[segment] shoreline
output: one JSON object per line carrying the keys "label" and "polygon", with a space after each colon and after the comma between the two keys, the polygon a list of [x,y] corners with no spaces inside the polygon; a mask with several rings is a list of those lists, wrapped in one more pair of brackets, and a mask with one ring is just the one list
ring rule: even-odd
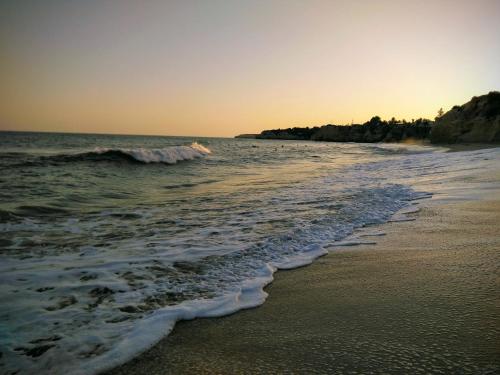
{"label": "shoreline", "polygon": [[448,152],[474,151],[477,150],[483,149],[496,148],[500,147],[500,143],[460,143],[458,144],[447,144],[439,145],[429,144],[432,146],[448,148]]}
{"label": "shoreline", "polygon": [[111,375],[128,374],[282,372],[292,370],[299,372],[394,372],[409,371],[417,373],[461,371],[467,373],[500,371],[500,359],[496,350],[500,342],[500,319],[496,310],[498,283],[495,278],[495,264],[500,264],[500,257],[494,249],[500,247],[500,238],[493,229],[500,219],[500,196],[497,192],[489,201],[444,202],[424,204],[415,221],[386,223],[376,227],[385,231],[385,236],[377,237],[377,245],[360,245],[350,248],[337,248],[307,267],[276,273],[274,282],[264,289],[271,295],[262,306],[224,317],[177,322],[173,332],[150,349],[122,365],[104,373]]}

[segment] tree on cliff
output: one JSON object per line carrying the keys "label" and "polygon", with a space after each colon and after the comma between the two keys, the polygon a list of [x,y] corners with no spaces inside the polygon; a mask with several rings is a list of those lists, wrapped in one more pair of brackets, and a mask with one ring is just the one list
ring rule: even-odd
{"label": "tree on cliff", "polygon": [[377,125],[381,123],[382,121],[380,117],[379,116],[375,116],[373,117],[372,117],[368,123],[370,125]]}
{"label": "tree on cliff", "polygon": [[444,114],[444,111],[442,107],[438,110],[437,116],[434,118],[437,120],[441,118]]}

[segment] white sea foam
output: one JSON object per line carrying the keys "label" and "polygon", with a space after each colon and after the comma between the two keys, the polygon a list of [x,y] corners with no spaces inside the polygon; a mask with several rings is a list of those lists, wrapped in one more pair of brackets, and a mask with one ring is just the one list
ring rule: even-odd
{"label": "white sea foam", "polygon": [[[104,259],[101,249],[89,245],[81,246],[77,253],[47,255],[35,262],[11,259],[0,264],[0,283],[13,289],[30,286],[23,291],[24,305],[31,305],[30,309],[18,310],[19,304],[6,304],[6,313],[16,320],[8,323],[17,328],[17,336],[10,338],[12,347],[27,351],[37,345],[29,342],[47,339],[52,347],[39,358],[19,357],[16,364],[25,370],[51,374],[96,372],[116,365],[147,348],[169,332],[177,320],[219,316],[262,304],[267,296],[263,289],[271,280],[276,269],[289,269],[306,265],[328,252],[327,247],[351,234],[357,228],[386,221],[396,211],[408,205],[409,200],[420,195],[401,185],[389,185],[382,188],[361,189],[354,193],[345,191],[349,198],[345,200],[339,197],[335,215],[325,215],[308,222],[298,220],[291,229],[276,237],[268,237],[255,244],[242,242],[238,237],[241,228],[253,227],[263,217],[249,215],[246,223],[240,220],[237,227],[233,227],[231,221],[212,227],[219,232],[226,233],[227,251],[222,243],[214,247],[208,241],[212,231],[204,228],[182,240],[178,238],[165,239],[161,232],[150,240],[159,244],[154,252],[144,252],[145,245],[141,240],[125,243],[117,241],[114,248],[108,249]],[[295,207],[302,197],[328,193],[328,185],[320,181],[313,181],[275,198],[275,206],[263,207],[266,219],[273,223],[279,218],[282,208]],[[71,227],[71,233],[84,235],[92,231],[96,234],[120,218],[108,211],[95,217],[89,222],[78,221],[63,222],[63,228]],[[25,321],[38,321],[37,331],[23,332],[21,328]],[[39,223],[37,229],[40,233],[53,230],[53,224]],[[173,305],[160,306],[165,298],[182,299]],[[59,334],[57,342],[50,342],[56,321]],[[178,253],[170,251],[180,244],[185,251]],[[184,241],[190,244],[194,238],[201,252],[197,252],[194,243],[184,247]],[[143,217],[148,216],[138,211],[136,215]],[[325,201],[318,206],[327,208]],[[7,352],[6,356],[11,357],[15,353]],[[179,260],[188,263],[176,265]]]}
{"label": "white sea foam", "polygon": [[159,163],[174,164],[180,161],[204,157],[211,153],[211,150],[204,146],[194,141],[190,146],[172,146],[164,148],[150,149],[143,148],[131,149],[120,149],[100,148],[96,148],[95,152],[99,154],[105,154],[109,152],[119,152],[130,156],[136,160],[145,163]]}

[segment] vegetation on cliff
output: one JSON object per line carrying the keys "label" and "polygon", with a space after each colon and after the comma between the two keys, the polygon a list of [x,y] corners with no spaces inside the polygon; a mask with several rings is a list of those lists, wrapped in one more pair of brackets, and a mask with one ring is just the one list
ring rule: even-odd
{"label": "vegetation on cliff", "polygon": [[319,141],[346,142],[396,142],[410,140],[429,140],[434,143],[481,142],[481,143],[500,142],[500,92],[494,91],[488,94],[473,98],[467,103],[460,106],[455,106],[449,111],[445,113],[441,107],[435,122],[428,119],[421,118],[410,122],[393,118],[388,121],[382,120],[378,115],[363,124],[341,125],[326,125],[318,127],[298,127],[283,129],[266,130],[254,136],[258,139],[314,140]]}
{"label": "vegetation on cliff", "polygon": [[423,139],[427,138],[431,127],[432,121],[425,119],[412,120],[410,123],[405,120],[397,120],[394,118],[388,121],[384,121],[380,117],[376,116],[369,121],[363,124],[347,125],[327,125],[311,128],[307,127],[303,128],[298,127],[285,129],[268,130],[264,131],[255,138],[262,139],[280,139],[303,140],[329,141],[338,142],[395,142],[410,139]]}
{"label": "vegetation on cliff", "polygon": [[455,106],[449,111],[437,118],[430,135],[430,139],[432,143],[500,143],[500,92],[494,91],[488,94],[477,97],[473,97],[470,101],[460,106]]}

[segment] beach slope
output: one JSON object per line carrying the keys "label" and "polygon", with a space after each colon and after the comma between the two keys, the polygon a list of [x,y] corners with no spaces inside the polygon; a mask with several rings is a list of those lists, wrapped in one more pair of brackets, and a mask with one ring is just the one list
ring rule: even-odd
{"label": "beach slope", "polygon": [[497,196],[490,200],[427,205],[416,215],[416,221],[385,224],[381,227],[388,235],[377,238],[377,245],[365,245],[352,248],[338,248],[308,267],[276,274],[276,279],[266,290],[271,294],[266,303],[257,309],[243,311],[228,317],[179,322],[172,334],[145,353],[108,374],[248,373],[280,373],[292,371],[296,373],[348,373],[352,371],[367,373],[492,373],[500,371],[500,328],[498,267],[500,263],[500,237],[497,229],[500,218],[500,201]]}

